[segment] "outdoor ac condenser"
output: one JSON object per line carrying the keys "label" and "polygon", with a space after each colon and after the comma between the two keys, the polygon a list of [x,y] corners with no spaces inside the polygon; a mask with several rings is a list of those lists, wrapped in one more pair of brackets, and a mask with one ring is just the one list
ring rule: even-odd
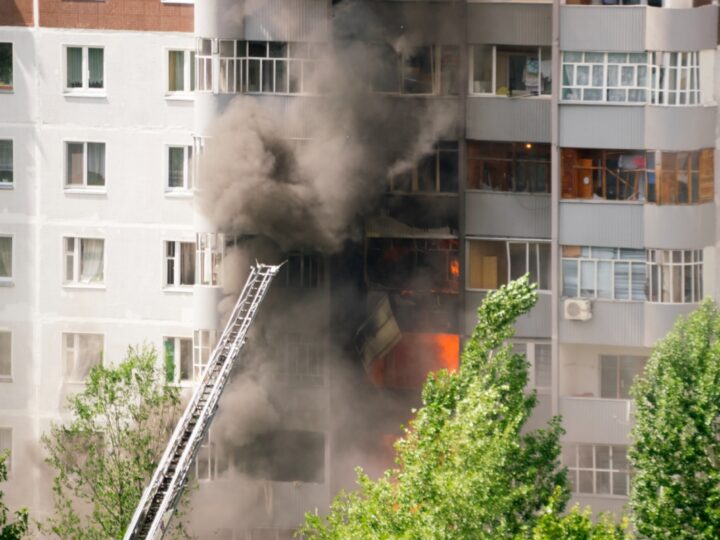
{"label": "outdoor ac condenser", "polygon": [[569,299],[566,299],[564,303],[564,318],[567,320],[586,321],[592,319],[591,301],[587,299],[582,299],[573,298]]}

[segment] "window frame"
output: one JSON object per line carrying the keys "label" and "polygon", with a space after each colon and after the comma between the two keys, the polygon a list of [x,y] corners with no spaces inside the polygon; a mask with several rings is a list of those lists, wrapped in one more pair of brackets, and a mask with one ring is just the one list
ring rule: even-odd
{"label": "window frame", "polygon": [[[568,479],[570,483],[571,493],[578,495],[588,495],[609,498],[621,498],[625,499],[629,496],[633,474],[628,458],[629,446],[625,445],[601,444],[567,442],[562,444],[562,465],[566,467],[568,472]],[[625,448],[626,469],[616,468],[613,462],[613,452],[615,448]],[[580,472],[591,472],[593,488],[591,492],[580,491]],[[580,466],[580,447],[590,447],[592,451],[592,467]],[[608,448],[608,468],[598,468],[597,447]],[[614,478],[616,474],[625,474],[626,494],[621,494],[614,493],[615,482]],[[598,492],[597,483],[598,473],[608,473],[608,493]],[[568,463],[568,457],[572,453],[573,463]],[[575,451],[570,453],[570,447]]]}
{"label": "window frame", "polygon": [[[551,240],[547,239],[526,239],[518,238],[486,237],[466,236],[465,241],[465,259],[467,268],[465,274],[465,287],[467,291],[488,292],[493,291],[498,289],[493,289],[478,287],[473,287],[470,285],[471,275],[470,266],[471,262],[470,251],[472,242],[488,242],[504,244],[505,258],[507,266],[507,278],[504,283],[498,275],[498,285],[501,286],[512,281],[512,271],[510,253],[510,244],[525,244],[526,248],[525,252],[526,272],[530,272],[530,246],[535,245],[538,267],[538,271],[540,271],[540,257],[539,244],[544,244],[551,248]],[[552,256],[551,251],[548,251],[548,274],[545,278],[549,287],[551,284],[550,266]],[[540,294],[551,294],[553,288],[541,289],[539,281],[537,292]]]}
{"label": "window frame", "polygon": [[100,353],[100,359],[99,363],[93,365],[104,365],[106,346],[106,334],[102,332],[68,331],[68,332],[62,331],[61,334],[61,345],[62,363],[63,367],[62,372],[62,381],[66,384],[84,384],[85,380],[72,380],[66,373],[68,367],[66,359],[67,349],[66,336],[73,336],[73,362],[76,366],[77,364],[80,347],[80,336],[102,336],[102,347]]}
{"label": "window frame", "polygon": [[[629,394],[629,390],[634,382],[634,377],[627,388],[622,388],[621,363],[629,361],[641,361],[642,365],[641,373],[643,372],[650,357],[639,355],[617,354],[610,354],[604,353],[598,355],[598,390],[597,394],[600,399],[611,400],[632,400]],[[607,363],[612,363],[614,374],[613,397],[603,395],[603,365]],[[624,392],[629,397],[621,397]],[[635,374],[636,378],[642,374]]]}
{"label": "window frame", "polygon": [[[107,144],[103,141],[91,141],[63,140],[63,161],[64,165],[63,170],[63,188],[65,193],[91,193],[102,194],[106,193],[107,187]],[[103,145],[103,185],[88,185],[88,162],[89,158],[88,145],[91,144]],[[83,159],[82,184],[73,184],[69,183],[69,173],[70,159],[69,152],[71,144],[83,144]]]}
{"label": "window frame", "polygon": [[[509,97],[518,98],[534,98],[551,99],[553,83],[552,76],[552,68],[550,74],[550,89],[549,93],[543,92],[542,67],[543,58],[542,53],[542,49],[550,49],[550,61],[552,66],[552,51],[550,47],[546,46],[535,45],[519,46],[498,44],[478,43],[468,44],[469,49],[468,60],[468,95],[479,97],[500,97],[505,98]],[[537,49],[538,67],[538,79],[537,94],[523,95],[514,96],[508,87],[508,94],[499,94],[497,91],[497,65],[498,47],[502,48],[515,47],[519,49],[523,48],[528,49]],[[488,92],[474,91],[474,84],[475,56],[477,47],[490,47],[492,56],[491,67],[491,91]]]}
{"label": "window frame", "polygon": [[[407,182],[402,179],[402,174],[392,176],[388,176],[388,193],[394,195],[430,195],[457,196],[459,193],[459,184],[460,154],[458,141],[448,141],[437,142],[431,151],[425,155],[407,171],[403,174],[410,175],[410,190],[396,188],[396,184],[401,184]],[[454,155],[456,167],[455,190],[443,190],[441,164],[443,155],[449,154]],[[434,160],[433,183],[434,185],[432,190],[424,190],[420,189],[420,165],[423,159],[430,158]],[[455,144],[454,148],[450,147],[451,144]]]}
{"label": "window frame", "polygon": [[[684,250],[680,249],[662,249],[652,248],[647,250],[647,271],[648,289],[647,302],[655,304],[695,304],[701,302],[704,296],[704,264],[705,260],[703,249]],[[668,295],[671,300],[667,301],[663,300],[664,292],[662,283],[664,271],[669,271],[670,279],[668,280],[670,287]],[[675,296],[675,276],[678,271],[681,298],[680,302],[674,300]],[[686,300],[685,290],[687,269],[690,269],[690,300]],[[658,262],[656,256],[661,253],[665,255],[666,260]],[[654,268],[657,268],[658,277],[661,281],[660,285],[656,284]],[[680,254],[680,261],[674,261],[676,252]],[[684,260],[689,252],[691,261]]]}
{"label": "window frame", "polygon": [[0,84],[0,94],[5,93],[13,93],[15,89],[15,45],[14,41],[10,40],[6,41],[4,40],[0,42],[0,45],[7,44],[10,46],[10,85],[4,85]]}
{"label": "window frame", "polygon": [[7,382],[13,382],[13,376],[14,369],[13,356],[14,358],[13,352],[14,346],[13,333],[12,329],[5,327],[0,327],[0,334],[7,334],[9,337],[9,347],[8,356],[9,372],[8,374],[4,374],[0,372],[0,383]]}
{"label": "window frame", "polygon": [[4,233],[0,233],[0,238],[10,238],[10,276],[0,276],[0,286],[8,286],[14,284],[16,265],[16,250],[15,233],[6,233],[2,232]]}
{"label": "window frame", "polygon": [[15,149],[14,138],[9,137],[7,138],[0,138],[0,143],[8,142],[10,147],[10,172],[11,180],[7,182],[0,181],[0,190],[7,189],[14,189],[15,185]]}
{"label": "window frame", "polygon": [[[193,336],[163,336],[162,341],[163,359],[166,360],[166,343],[172,340],[174,371],[174,377],[172,383],[183,387],[190,386],[194,386],[196,381],[193,380]],[[190,353],[189,378],[185,379],[181,377],[182,369],[182,342],[185,341],[189,343]]]}
{"label": "window frame", "polygon": [[[194,144],[166,144],[164,148],[164,163],[163,167],[164,175],[164,189],[165,195],[180,195],[189,196],[194,192],[195,186],[195,165],[193,160],[194,148]],[[172,149],[183,149],[183,157],[182,186],[170,186],[170,154]]]}
{"label": "window frame", "polygon": [[[15,448],[14,427],[7,425],[0,425],[0,431],[5,431],[9,432],[10,445],[9,449],[9,456],[6,461],[8,477],[12,477],[13,469],[13,465],[15,454]],[[1,452],[7,449],[0,449],[0,453]]]}
{"label": "window frame", "polygon": [[[168,99],[175,99],[190,100],[194,99],[194,94],[196,83],[196,62],[195,57],[196,53],[195,49],[175,48],[169,47],[164,49],[165,52],[164,57],[166,79],[165,90],[165,97]],[[183,63],[183,90],[170,90],[170,61],[171,53],[182,53]],[[174,4],[180,0],[174,0]],[[186,3],[194,3],[192,0]]]}
{"label": "window frame", "polygon": [[[97,44],[71,44],[67,43],[62,45],[63,86],[63,94],[67,96],[78,95],[86,97],[105,97],[108,85],[106,63],[105,46]],[[78,48],[82,51],[81,74],[81,87],[68,87],[68,66],[67,51],[74,48]],[[103,72],[102,87],[98,87],[94,88],[89,86],[90,77],[89,68],[89,49],[99,49],[103,51]]]}
{"label": "window frame", "polygon": [[[107,261],[106,238],[97,236],[74,236],[62,235],[62,283],[63,287],[76,288],[98,288],[103,289],[106,287],[107,273]],[[103,252],[102,281],[92,282],[84,282],[80,281],[81,257],[81,242],[84,240],[101,240],[103,243]],[[70,254],[67,248],[69,238],[74,240],[72,256],[73,258],[73,280],[68,280],[66,275],[67,267],[67,259]]]}
{"label": "window frame", "polygon": [[[197,244],[193,241],[181,239],[179,240],[163,240],[163,287],[166,290],[173,290],[185,292],[191,292],[197,281],[196,269],[197,259]],[[184,244],[192,246],[193,283],[182,283],[183,266],[182,265],[182,245]],[[168,263],[173,262],[173,283],[168,283]],[[168,255],[168,246],[174,243],[174,256]]]}
{"label": "window frame", "polygon": [[[513,347],[513,353],[524,354],[530,365],[528,372],[528,387],[537,391],[538,395],[550,396],[552,391],[552,344],[550,340],[520,339],[515,339],[510,342]],[[549,360],[550,358],[550,386],[538,386],[537,381],[538,377],[537,350],[540,347],[549,347],[550,353]],[[525,351],[515,350],[516,346],[523,346]]]}
{"label": "window frame", "polygon": [[[552,188],[551,170],[552,156],[552,151],[550,143],[492,141],[468,139],[466,143],[467,149],[466,155],[467,167],[466,191],[473,191],[491,193],[507,193],[537,195],[550,195]],[[509,163],[511,174],[510,181],[513,187],[517,186],[520,175],[519,171],[524,164],[542,165],[545,169],[545,191],[536,191],[532,189],[532,183],[530,178],[524,178],[527,189],[523,190],[515,190],[495,189],[491,187],[471,186],[470,181],[476,178],[475,167],[475,162],[482,162]],[[534,156],[524,157],[518,149],[523,146],[530,151],[534,146],[538,150],[547,150],[547,160]],[[484,151],[491,155],[500,146],[507,146],[509,157],[483,156]]]}
{"label": "window frame", "polygon": [[[211,358],[215,347],[220,336],[216,330],[200,329],[193,330],[192,345],[192,384],[201,380],[204,370],[207,366]],[[207,351],[207,363],[202,363],[202,355],[203,351]]]}
{"label": "window frame", "polygon": [[[285,263],[282,266],[276,277],[277,286],[287,289],[298,290],[322,290],[325,286],[325,269],[324,258],[320,252],[302,250],[289,252],[284,254]],[[299,274],[296,278],[291,271],[294,267],[291,261],[299,259]],[[310,268],[306,269],[308,263]]]}

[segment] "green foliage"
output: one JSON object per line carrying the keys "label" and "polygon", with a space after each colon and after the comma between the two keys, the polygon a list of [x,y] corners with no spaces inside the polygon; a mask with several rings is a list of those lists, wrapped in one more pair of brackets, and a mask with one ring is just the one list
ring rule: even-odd
{"label": "green foliage", "polygon": [[507,341],[513,334],[513,324],[518,316],[530,310],[537,300],[536,288],[524,277],[489,295],[478,311],[479,322],[463,353],[461,367],[455,374],[443,370],[429,376],[422,393],[423,406],[395,446],[397,468],[389,470],[379,480],[371,480],[361,469],[357,470],[358,491],[338,495],[326,518],[308,514],[300,533],[308,537],[326,540],[375,539],[487,539],[529,537],[541,511],[555,492],[557,508],[561,509],[568,497],[566,474],[558,465],[561,430],[559,418],[554,418],[547,428],[524,434],[520,433],[536,402],[535,396],[523,393],[528,377],[528,365],[523,355],[512,354]]}
{"label": "green foliage", "polygon": [[[0,540],[19,540],[27,535],[29,527],[29,519],[27,510],[23,508],[14,513],[15,520],[9,523],[9,511],[7,507],[3,502],[3,497],[4,493],[0,490]],[[8,473],[6,461],[9,455],[8,453],[0,453],[0,483],[6,481]]]}
{"label": "green foliage", "polygon": [[657,345],[645,369],[645,376],[635,384],[632,393],[636,401],[636,424],[632,433],[634,442],[629,455],[635,474],[632,486],[631,503],[634,524],[640,538],[667,539],[715,539],[720,537],[720,340],[720,315],[715,304],[708,300],[686,319],[680,320],[666,338]]}
{"label": "green foliage", "polygon": [[587,508],[581,512],[577,504],[566,514],[562,513],[563,493],[557,488],[545,510],[538,520],[533,530],[532,540],[623,540],[631,538],[627,530],[628,526],[627,519],[620,524],[616,523],[612,516],[608,514],[601,514],[595,523],[592,519],[591,510]]}
{"label": "green foliage", "polygon": [[95,366],[85,381],[85,389],[68,400],[72,419],[64,425],[54,425],[41,440],[48,453],[47,462],[58,474],[53,480],[54,514],[45,525],[46,532],[61,538],[104,540],[122,537],[143,491],[153,472],[178,416],[180,402],[177,388],[166,384],[163,370],[157,368],[157,355],[154,348],[143,347],[138,349],[130,347],[126,358],[116,367]]}

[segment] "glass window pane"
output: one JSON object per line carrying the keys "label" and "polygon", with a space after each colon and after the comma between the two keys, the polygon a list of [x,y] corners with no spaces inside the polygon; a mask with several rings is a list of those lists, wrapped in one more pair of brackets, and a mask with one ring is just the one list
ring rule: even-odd
{"label": "glass window pane", "polygon": [[589,471],[579,470],[578,473],[578,481],[579,479],[578,492],[581,493],[594,493],[593,480],[593,471]]}
{"label": "glass window pane", "polygon": [[616,399],[619,397],[618,392],[618,360],[617,356],[610,356],[602,355],[600,358],[600,371],[601,393],[600,397],[610,399]]}
{"label": "glass window pane", "polygon": [[87,182],[88,186],[105,186],[105,143],[87,143],[88,158],[87,165]]}
{"label": "glass window pane", "polygon": [[78,47],[68,47],[66,50],[66,84],[67,88],[78,88],[82,87],[82,48]]}
{"label": "glass window pane", "polygon": [[81,251],[80,262],[80,281],[86,283],[98,283],[103,281],[104,263],[104,241],[100,239],[82,239],[80,246]]}
{"label": "glass window pane", "polygon": [[168,91],[174,92],[175,91],[184,91],[184,51],[169,51],[168,62]]}
{"label": "glass window pane", "polygon": [[625,472],[613,472],[613,494],[616,495],[626,496],[629,492],[628,478],[628,474]]}
{"label": "glass window pane", "polygon": [[527,244],[523,243],[509,243],[508,245],[510,260],[510,279],[513,280],[523,276],[528,270],[527,257],[526,252],[527,248]]}
{"label": "glass window pane", "polygon": [[646,277],[647,267],[645,264],[637,263],[631,264],[632,278],[631,284],[632,286],[632,291],[631,295],[632,299],[641,301],[646,299],[646,289],[647,275]]}
{"label": "glass window pane", "polygon": [[13,140],[0,140],[0,183],[12,183],[14,178],[13,169]]}
{"label": "glass window pane", "polygon": [[578,296],[578,265],[577,261],[569,260],[562,260],[563,284],[563,296],[574,297]]}
{"label": "glass window pane", "polygon": [[596,292],[595,283],[595,261],[581,261],[580,266],[580,296],[594,297]]}
{"label": "glass window pane", "polygon": [[84,147],[83,143],[67,143],[67,169],[66,184],[74,186],[82,186],[84,182],[83,176],[84,160]]}
{"label": "glass window pane", "polygon": [[12,237],[4,236],[0,238],[0,278],[12,278]]}
{"label": "glass window pane", "polygon": [[13,64],[12,43],[0,43],[0,88],[5,89],[11,89],[13,86]]}
{"label": "glass window pane", "polygon": [[101,48],[88,48],[88,63],[89,77],[88,84],[89,88],[104,88],[104,50]]}
{"label": "glass window pane", "polygon": [[602,87],[603,85],[604,65],[592,65],[592,85],[598,87]]}
{"label": "glass window pane", "polygon": [[168,150],[169,162],[168,167],[168,187],[173,188],[184,188],[184,147],[170,147]]}
{"label": "glass window pane", "polygon": [[247,77],[247,92],[260,92],[260,60],[248,60]]}
{"label": "glass window pane", "polygon": [[590,445],[578,445],[578,459],[579,457],[578,466],[581,468],[593,468],[593,447]]}
{"label": "glass window pane", "polygon": [[597,265],[597,297],[599,298],[612,299],[612,283],[613,279],[612,264],[610,261],[604,261],[600,260]]}
{"label": "glass window pane", "polygon": [[492,93],[492,55],[493,47],[489,45],[475,45],[473,48],[473,78],[472,89],[473,93]]}
{"label": "glass window pane", "polygon": [[576,67],[576,84],[582,86],[588,86],[590,79],[590,67],[588,66],[581,65]]}
{"label": "glass window pane", "polygon": [[535,363],[534,367],[535,379],[535,386],[541,388],[548,388],[552,385],[551,375],[552,371],[551,362],[551,346],[548,344],[535,344]]}
{"label": "glass window pane", "polygon": [[626,300],[630,299],[630,263],[621,262],[616,262],[614,268],[615,298]]}
{"label": "glass window pane", "polygon": [[268,93],[274,91],[274,64],[272,60],[267,60],[262,62],[262,92],[266,92]]}
{"label": "glass window pane", "polygon": [[180,285],[195,285],[195,244],[190,242],[181,242],[180,263]]}
{"label": "glass window pane", "polygon": [[0,377],[7,377],[11,376],[11,333],[7,331],[0,331]]}

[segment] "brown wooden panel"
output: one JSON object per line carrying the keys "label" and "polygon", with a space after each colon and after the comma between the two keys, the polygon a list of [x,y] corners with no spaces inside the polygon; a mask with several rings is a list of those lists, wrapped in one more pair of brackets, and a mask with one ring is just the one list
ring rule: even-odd
{"label": "brown wooden panel", "polygon": [[0,0],[0,26],[33,26],[33,0]]}
{"label": "brown wooden panel", "polygon": [[704,149],[700,151],[699,175],[700,179],[699,202],[712,202],[714,199],[714,153],[713,149]]}
{"label": "brown wooden panel", "polygon": [[39,25],[46,27],[106,29],[145,31],[192,32],[194,23],[194,6],[190,4],[165,4],[158,0],[107,0],[103,1],[71,0],[39,0]]}
{"label": "brown wooden panel", "polygon": [[571,149],[562,149],[561,154],[561,197],[566,199],[575,198],[578,196],[576,188],[575,173],[575,165],[577,158],[577,150]]}

